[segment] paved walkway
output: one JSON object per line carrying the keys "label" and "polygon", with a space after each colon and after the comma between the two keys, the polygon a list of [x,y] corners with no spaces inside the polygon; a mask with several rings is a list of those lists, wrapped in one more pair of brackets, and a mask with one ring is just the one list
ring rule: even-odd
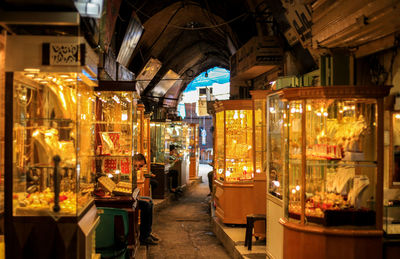
{"label": "paved walkway", "polygon": [[164,258],[183,259],[213,258],[222,259],[230,257],[221,243],[212,232],[212,228],[210,222],[210,210],[208,193],[209,193],[207,174],[212,168],[207,165],[200,165],[199,175],[202,176],[203,182],[194,186],[187,191],[184,196],[173,202],[166,208],[161,210],[156,213],[153,225],[153,230],[162,240],[157,246],[150,246],[147,252],[148,258],[160,259]]}

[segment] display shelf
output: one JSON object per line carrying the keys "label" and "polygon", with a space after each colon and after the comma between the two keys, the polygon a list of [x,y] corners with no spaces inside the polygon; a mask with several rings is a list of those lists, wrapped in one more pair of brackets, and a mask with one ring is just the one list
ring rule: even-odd
{"label": "display shelf", "polygon": [[[332,244],[331,249],[340,249],[349,253],[354,249],[354,245],[342,246],[342,242],[350,242],[365,250],[377,249],[381,252],[383,183],[383,98],[390,92],[390,86],[329,86],[319,87],[287,88],[269,96],[269,112],[270,132],[276,132],[280,128],[281,136],[270,134],[270,153],[269,162],[281,158],[284,164],[280,165],[270,162],[269,169],[270,173],[274,170],[278,185],[271,180],[269,186],[279,186],[284,201],[282,223],[284,231],[283,251],[301,258],[314,257],[325,258],[329,250],[316,251],[306,254],[296,246],[292,247],[286,240],[304,237],[298,246],[306,246],[306,239],[314,240],[316,244],[338,240],[337,244]],[[342,238],[338,239],[330,231],[337,231]],[[323,236],[314,236],[317,231]]]}

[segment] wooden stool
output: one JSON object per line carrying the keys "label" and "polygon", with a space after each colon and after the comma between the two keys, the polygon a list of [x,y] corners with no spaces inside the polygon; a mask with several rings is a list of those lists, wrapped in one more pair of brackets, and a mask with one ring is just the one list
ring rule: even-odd
{"label": "wooden stool", "polygon": [[253,234],[254,222],[258,220],[262,220],[266,222],[266,215],[264,214],[250,214],[246,216],[246,230],[245,241],[244,246],[246,247],[247,246],[249,251],[250,250],[252,249],[252,238]]}

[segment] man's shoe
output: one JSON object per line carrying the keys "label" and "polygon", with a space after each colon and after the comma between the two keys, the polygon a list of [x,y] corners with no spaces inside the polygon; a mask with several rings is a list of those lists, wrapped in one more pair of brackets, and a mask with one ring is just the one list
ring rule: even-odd
{"label": "man's shoe", "polygon": [[140,239],[140,244],[143,245],[158,245],[158,242],[152,239],[151,236],[148,236],[148,237],[144,239]]}
{"label": "man's shoe", "polygon": [[151,232],[150,237],[155,241],[160,241],[160,239],[156,234],[152,233]]}

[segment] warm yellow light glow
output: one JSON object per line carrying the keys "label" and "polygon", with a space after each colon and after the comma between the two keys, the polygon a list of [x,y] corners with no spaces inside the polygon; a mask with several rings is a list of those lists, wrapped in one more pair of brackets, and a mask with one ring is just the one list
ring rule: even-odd
{"label": "warm yellow light glow", "polygon": [[239,118],[238,115],[237,111],[236,110],[233,117],[235,120]]}
{"label": "warm yellow light glow", "polygon": [[298,185],[295,187],[298,192],[300,190],[300,186]]}
{"label": "warm yellow light glow", "polygon": [[120,103],[120,100],[119,99],[115,94],[112,98],[115,102]]}
{"label": "warm yellow light glow", "polygon": [[25,68],[24,71],[27,72],[36,73],[40,72],[40,69],[34,68]]}
{"label": "warm yellow light glow", "polygon": [[122,122],[123,121],[127,121],[128,119],[128,115],[125,113],[123,113],[121,117]]}
{"label": "warm yellow light glow", "polygon": [[274,107],[270,107],[270,109],[269,107],[270,113],[275,113],[276,112]]}
{"label": "warm yellow light glow", "polygon": [[395,114],[395,118],[398,119],[400,119],[400,114]]}
{"label": "warm yellow light glow", "polygon": [[271,182],[273,182],[273,183],[276,187],[280,187],[280,182],[275,180]]}
{"label": "warm yellow light glow", "polygon": [[292,194],[295,194],[296,192],[296,190],[294,189],[292,189]]}
{"label": "warm yellow light glow", "polygon": [[311,105],[307,105],[307,111],[311,111]]}

